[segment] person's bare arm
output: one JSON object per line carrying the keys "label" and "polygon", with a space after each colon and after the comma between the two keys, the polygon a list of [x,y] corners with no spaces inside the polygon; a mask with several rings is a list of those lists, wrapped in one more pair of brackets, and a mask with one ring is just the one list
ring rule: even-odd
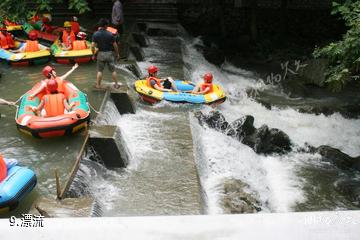
{"label": "person's bare arm", "polygon": [[75,63],[73,67],[66,73],[60,77],[62,80],[65,80],[74,70],[78,68],[79,64],[78,66],[78,63]]}
{"label": "person's bare arm", "polygon": [[75,106],[75,102],[71,102],[73,103],[69,104],[66,98],[64,97],[63,103],[64,103],[65,108],[67,111],[71,111],[71,109]]}
{"label": "person's bare arm", "polygon": [[46,83],[44,81],[40,84],[42,85],[37,89],[30,95],[29,96],[30,99],[34,98],[36,95],[43,91],[46,87]]}
{"label": "person's bare arm", "polygon": [[36,115],[40,115],[40,113],[43,108],[45,104],[45,102],[43,98],[40,103],[37,107],[32,107],[31,109]]}

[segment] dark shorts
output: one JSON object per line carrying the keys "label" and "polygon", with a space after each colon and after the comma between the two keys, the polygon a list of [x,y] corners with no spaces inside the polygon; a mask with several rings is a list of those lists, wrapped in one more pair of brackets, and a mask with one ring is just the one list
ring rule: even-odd
{"label": "dark shorts", "polygon": [[114,52],[103,52],[99,51],[97,55],[97,71],[99,72],[103,72],[105,65],[107,65],[110,72],[114,72],[115,70],[115,59]]}
{"label": "dark shorts", "polygon": [[172,84],[169,80],[165,80],[162,84],[165,89],[171,89],[172,88]]}

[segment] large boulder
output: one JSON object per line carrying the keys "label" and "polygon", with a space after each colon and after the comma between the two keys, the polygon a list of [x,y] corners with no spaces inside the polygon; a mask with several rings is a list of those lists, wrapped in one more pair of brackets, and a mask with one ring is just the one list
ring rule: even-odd
{"label": "large boulder", "polygon": [[253,116],[248,115],[236,120],[230,124],[226,120],[224,116],[218,111],[212,111],[206,115],[200,111],[195,113],[195,117],[199,120],[200,125],[205,125],[225,133],[226,135],[231,136],[254,149],[254,151],[258,153],[269,154],[276,153],[280,154],[285,153],[291,150],[291,143],[290,139],[287,134],[278,129],[273,128],[269,130],[268,126],[264,125],[257,129],[253,126],[254,120]]}
{"label": "large boulder", "polygon": [[229,124],[228,123],[225,119],[225,117],[218,111],[212,111],[207,115],[205,115],[200,111],[196,112],[195,112],[194,116],[199,120],[200,125],[202,125],[203,127],[204,124],[211,128],[221,131],[225,131]]}
{"label": "large boulder", "polygon": [[229,125],[225,132],[226,132],[227,135],[230,136],[234,137],[241,141],[244,137],[248,136],[254,133],[256,129],[253,125],[254,123],[254,117],[250,115],[247,115],[243,117],[236,120],[230,124]]}
{"label": "large boulder", "polygon": [[257,153],[269,154],[276,153],[285,153],[291,151],[291,142],[289,137],[287,134],[280,130],[275,128],[269,129],[267,125],[263,125],[258,129],[256,131],[253,135],[246,139],[244,139],[244,141],[248,141],[251,139],[255,139],[254,145],[253,148]]}
{"label": "large boulder", "polygon": [[330,147],[330,146],[323,145],[317,148],[312,148],[311,151],[319,153],[322,157],[322,161],[330,162],[331,163],[335,165],[339,168],[345,170],[356,170],[360,171],[360,156],[358,157],[351,157],[348,155],[342,152],[338,149]]}
{"label": "large boulder", "polygon": [[249,193],[245,190],[249,189],[249,187],[246,183],[236,179],[227,179],[223,184],[222,198],[221,198],[220,202],[223,209],[224,213],[229,214],[252,213],[256,213],[261,211],[261,203],[257,200],[257,196],[253,193]]}

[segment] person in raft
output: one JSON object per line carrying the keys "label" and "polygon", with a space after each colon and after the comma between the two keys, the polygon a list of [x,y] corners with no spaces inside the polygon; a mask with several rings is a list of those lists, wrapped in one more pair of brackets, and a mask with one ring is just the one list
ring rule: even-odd
{"label": "person in raft", "polygon": [[166,79],[161,79],[157,77],[158,68],[156,66],[152,65],[147,69],[149,74],[146,80],[148,86],[163,92],[167,92],[174,91],[178,92],[178,90],[173,79],[170,77],[164,78]]}
{"label": "person in raft", "polygon": [[12,50],[12,52],[16,53],[23,52],[34,52],[42,50],[50,50],[49,48],[43,45],[39,44],[38,39],[38,34],[36,31],[32,30],[33,31],[30,31],[28,35],[29,39],[30,40],[26,40],[26,41],[23,45],[23,46],[16,50]]}
{"label": "person in raft", "polygon": [[211,73],[207,73],[203,76],[202,77],[204,81],[203,83],[200,83],[196,85],[191,93],[196,94],[205,94],[209,93],[213,91],[213,82],[212,84],[213,79],[213,75]]}
{"label": "person in raft", "polygon": [[66,29],[62,31],[59,36],[60,45],[62,49],[62,50],[67,51],[72,49],[72,45],[75,40],[76,40],[76,36],[74,32],[72,30],[72,25],[69,21],[65,21],[64,24],[64,28]]}
{"label": "person in raft", "polygon": [[11,105],[13,106],[17,103],[9,101],[8,101],[4,99],[1,99],[0,97],[0,105]]}
{"label": "person in raft", "polygon": [[64,114],[64,109],[68,112],[70,112],[75,103],[68,104],[68,102],[64,94],[59,92],[58,91],[58,84],[56,80],[54,79],[50,79],[47,83],[46,87],[48,91],[51,94],[48,94],[44,95],[40,103],[37,107],[31,107],[31,110],[35,112],[38,116],[51,117],[59,116],[60,115]]}
{"label": "person in raft", "polygon": [[56,80],[57,83],[59,87],[58,91],[60,92],[64,92],[63,91],[61,87],[62,85],[62,81],[66,79],[74,70],[78,68],[79,65],[76,63],[69,71],[62,75],[63,76],[58,77],[54,67],[48,66],[44,67],[42,71],[43,75],[47,78],[41,82],[41,86],[30,95],[29,96],[30,99],[34,98],[35,96],[41,92],[46,89],[47,83],[48,81],[52,79]]}

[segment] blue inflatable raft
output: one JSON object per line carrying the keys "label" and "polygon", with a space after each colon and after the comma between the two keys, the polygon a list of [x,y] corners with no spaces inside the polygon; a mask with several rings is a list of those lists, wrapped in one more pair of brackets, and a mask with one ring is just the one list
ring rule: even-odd
{"label": "blue inflatable raft", "polygon": [[175,80],[176,87],[181,92],[163,92],[155,89],[147,85],[146,80],[139,80],[135,82],[135,89],[140,95],[143,100],[149,103],[153,104],[160,101],[164,100],[172,102],[181,103],[206,104],[219,104],[225,101],[226,97],[224,92],[222,88],[217,84],[213,84],[213,91],[209,93],[205,94],[193,94],[188,92],[194,89],[194,85],[189,81]]}
{"label": "blue inflatable raft", "polygon": [[3,213],[14,210],[19,204],[22,199],[36,186],[37,180],[35,173],[31,170],[25,167],[17,166],[17,162],[15,162],[10,160],[10,165],[8,160],[4,159],[8,167],[7,174],[6,178],[0,182],[0,214]]}

